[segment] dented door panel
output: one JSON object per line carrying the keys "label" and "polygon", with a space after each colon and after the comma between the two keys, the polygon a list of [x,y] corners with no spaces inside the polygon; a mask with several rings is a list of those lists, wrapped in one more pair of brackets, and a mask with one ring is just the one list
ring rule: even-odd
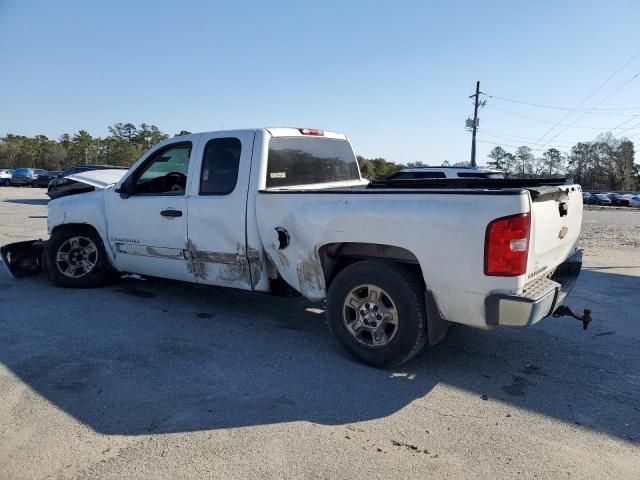
{"label": "dented door panel", "polygon": [[[136,164],[121,182],[144,166],[144,162],[166,148],[187,142],[192,143],[187,175],[187,189],[180,195],[154,194],[144,194],[122,195],[115,189],[104,190],[105,212],[107,227],[107,235],[106,242],[112,254],[115,267],[120,271],[193,282],[195,277],[186,254],[188,237],[187,232],[188,199],[191,194],[189,182],[194,175],[194,152],[198,145],[200,135],[189,135],[163,143],[153,148],[142,158]],[[180,215],[166,215],[173,210]]]}
{"label": "dented door panel", "polygon": [[[255,132],[244,130],[219,132],[203,134],[194,157],[196,175],[191,180],[191,188],[194,193],[189,199],[189,214],[188,218],[189,246],[186,253],[197,283],[231,287],[252,290],[253,284],[257,279],[257,271],[251,266],[259,258],[255,249],[246,247],[246,218],[247,198],[254,138]],[[232,191],[225,193],[210,193],[206,188],[209,182],[214,183],[216,174],[228,175],[228,166],[217,167],[215,156],[209,158],[211,165],[202,165],[208,142],[217,139],[238,139],[241,145],[237,170],[237,179]]]}

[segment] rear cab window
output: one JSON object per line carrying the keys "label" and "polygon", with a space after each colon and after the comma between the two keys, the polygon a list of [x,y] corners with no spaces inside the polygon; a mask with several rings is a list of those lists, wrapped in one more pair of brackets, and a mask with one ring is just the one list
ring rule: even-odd
{"label": "rear cab window", "polygon": [[361,181],[356,158],[348,141],[343,139],[320,137],[308,137],[274,137],[270,139],[268,153],[266,188],[278,188],[338,182]]}
{"label": "rear cab window", "polygon": [[199,195],[226,195],[231,193],[236,187],[241,154],[241,143],[240,139],[233,137],[227,137],[225,138],[216,138],[209,140],[205,146],[202,164]]}

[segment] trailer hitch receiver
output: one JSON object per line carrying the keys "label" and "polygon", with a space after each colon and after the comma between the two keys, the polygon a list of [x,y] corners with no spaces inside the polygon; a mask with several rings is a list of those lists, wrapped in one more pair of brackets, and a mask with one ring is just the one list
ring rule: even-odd
{"label": "trailer hitch receiver", "polygon": [[562,305],[553,312],[553,317],[570,316],[582,322],[583,326],[583,330],[587,330],[589,324],[592,320],[591,315],[591,310],[585,308],[582,315],[578,315],[571,310],[568,306]]}

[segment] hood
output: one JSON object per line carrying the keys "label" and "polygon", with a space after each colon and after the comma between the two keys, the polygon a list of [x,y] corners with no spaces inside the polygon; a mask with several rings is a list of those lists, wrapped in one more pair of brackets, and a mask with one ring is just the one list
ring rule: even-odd
{"label": "hood", "polygon": [[71,180],[91,186],[97,189],[105,189],[117,183],[128,171],[123,169],[105,169],[103,170],[93,170],[74,174],[63,177]]}

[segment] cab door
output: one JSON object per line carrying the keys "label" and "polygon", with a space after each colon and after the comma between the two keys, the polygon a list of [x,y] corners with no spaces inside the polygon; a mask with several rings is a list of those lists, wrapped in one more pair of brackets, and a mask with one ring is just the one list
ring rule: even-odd
{"label": "cab door", "polygon": [[144,160],[121,182],[117,188],[106,193],[105,203],[109,246],[114,254],[115,266],[121,271],[194,282],[195,277],[187,256],[188,224],[188,196],[187,187],[192,168],[191,161],[193,152],[197,145],[197,136],[191,136],[176,142],[166,144],[154,151]]}
{"label": "cab door", "polygon": [[202,134],[195,155],[197,170],[192,178],[191,188],[194,194],[189,197],[188,213],[189,252],[197,282],[207,284],[231,287],[250,290],[252,286],[251,264],[258,261],[257,252],[246,245],[246,215],[248,191],[255,131],[226,131]]}

